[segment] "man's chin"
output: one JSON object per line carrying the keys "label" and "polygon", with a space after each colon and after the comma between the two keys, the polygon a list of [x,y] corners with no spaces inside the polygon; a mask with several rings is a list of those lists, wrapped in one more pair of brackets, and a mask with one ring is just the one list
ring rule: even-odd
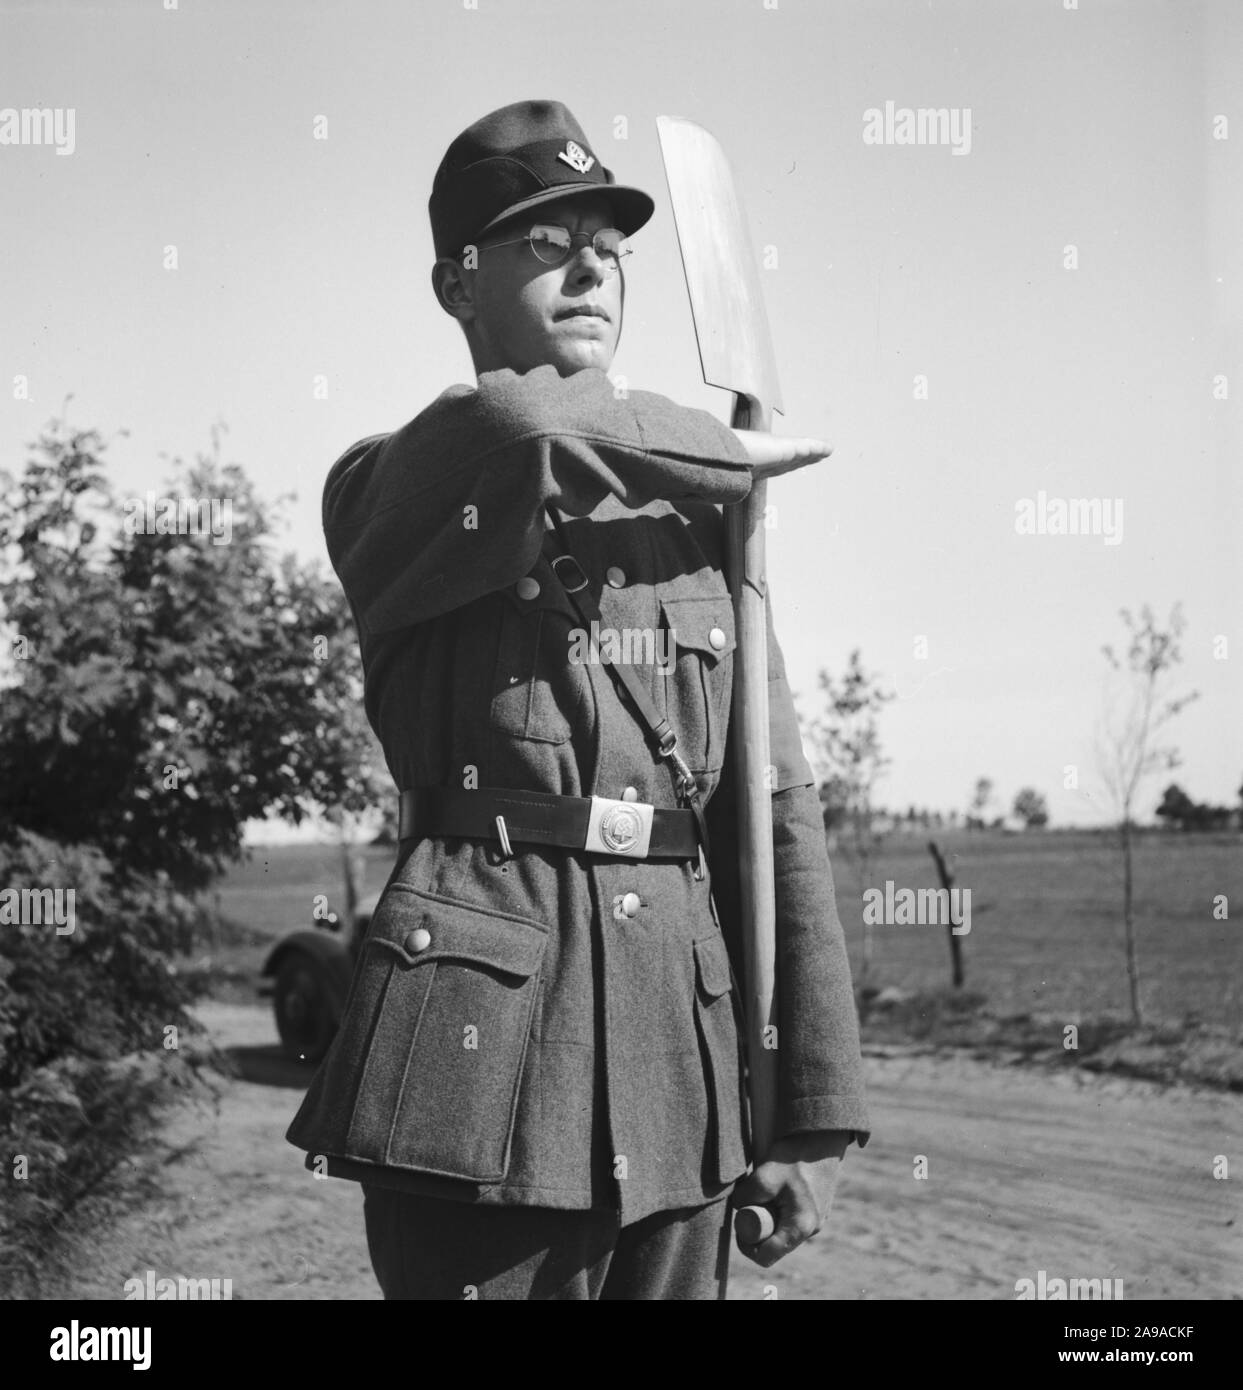
{"label": "man's chin", "polygon": [[551,364],[555,366],[561,376],[568,376],[587,369],[596,368],[607,371],[611,364],[613,353],[602,344],[592,343],[565,345],[552,356]]}

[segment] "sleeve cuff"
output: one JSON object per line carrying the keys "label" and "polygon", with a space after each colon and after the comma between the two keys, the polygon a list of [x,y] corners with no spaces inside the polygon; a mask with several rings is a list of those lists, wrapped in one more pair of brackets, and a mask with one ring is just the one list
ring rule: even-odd
{"label": "sleeve cuff", "polygon": [[865,1147],[871,1135],[871,1124],[864,1099],[853,1095],[822,1095],[802,1098],[789,1103],[778,1116],[776,1133],[783,1137],[804,1133],[831,1130],[853,1130],[855,1141],[861,1149]]}

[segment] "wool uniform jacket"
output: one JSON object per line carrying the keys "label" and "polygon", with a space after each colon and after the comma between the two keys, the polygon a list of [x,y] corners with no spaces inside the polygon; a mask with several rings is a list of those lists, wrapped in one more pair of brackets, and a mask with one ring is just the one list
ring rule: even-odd
{"label": "wool uniform jacket", "polygon": [[[738,439],[712,416],[643,391],[619,392],[598,368],[562,377],[547,367],[481,373],[478,388],[452,387],[400,431],[359,442],[332,467],[323,496],[327,547],[354,614],[365,669],[365,707],[398,787],[496,787],[679,805],[671,767],[654,753],[603,663],[569,658],[582,623],[542,552],[547,507],[555,507],[608,628],[649,632],[670,661],[633,667],[672,726],[705,800],[712,847],[708,875],[695,879],[696,861],[642,860],[517,843],[507,859],[496,842],[432,835],[405,842],[362,949],[340,1029],[287,1134],[320,1172],[464,1200],[573,1209],[614,1206],[623,1225],[656,1211],[719,1199],[747,1167],[742,1029],[735,975],[741,960],[735,800],[729,738],[735,630],[724,564],[723,506],[747,496],[751,471]],[[834,1128],[868,1139],[856,1013],[814,778],[805,760],[770,609],[768,644],[778,955],[779,1136]]]}

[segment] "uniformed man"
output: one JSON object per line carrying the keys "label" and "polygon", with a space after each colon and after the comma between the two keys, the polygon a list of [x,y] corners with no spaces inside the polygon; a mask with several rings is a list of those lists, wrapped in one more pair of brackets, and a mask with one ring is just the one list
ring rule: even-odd
{"label": "uniformed man", "polygon": [[825,456],[827,445],[742,432],[650,392],[615,389],[607,375],[622,326],[625,244],[654,211],[648,195],[616,183],[567,109],[555,101],[523,101],[484,116],[450,145],[430,198],[436,299],[464,330],[479,386],[453,386],[400,430],[359,442],[332,467],[323,499],[327,546],[356,620],[366,677],[366,709],[403,798],[399,860],[370,926],[339,1033],[288,1132],[311,1168],[362,1182],[370,1255],[385,1298],[724,1298],[731,1201],[773,1205],[776,1233],[746,1253],[766,1267],[813,1234],[826,1217],[845,1146],[868,1139],[855,1008],[819,808],[769,612],[769,681],[778,946],[779,1142],[749,1177],[736,971],[741,960],[735,790],[729,742],[735,619],[723,569],[723,505],[744,499],[753,482]]}

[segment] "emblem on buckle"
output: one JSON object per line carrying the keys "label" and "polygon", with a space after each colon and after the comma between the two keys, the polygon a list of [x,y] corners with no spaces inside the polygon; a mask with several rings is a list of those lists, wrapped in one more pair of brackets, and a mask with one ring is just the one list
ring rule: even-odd
{"label": "emblem on buckle", "polygon": [[593,796],[585,844],[587,850],[635,858],[646,858],[649,848],[654,807],[647,803],[622,801]]}
{"label": "emblem on buckle", "polygon": [[611,807],[602,818],[600,824],[600,833],[602,841],[610,848],[621,854],[630,852],[638,842],[642,827],[640,817],[627,805]]}

